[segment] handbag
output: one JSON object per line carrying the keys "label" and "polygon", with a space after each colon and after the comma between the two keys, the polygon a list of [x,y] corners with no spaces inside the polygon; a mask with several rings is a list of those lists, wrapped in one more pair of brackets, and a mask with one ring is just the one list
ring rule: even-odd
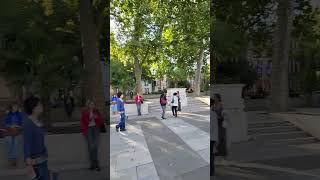
{"label": "handbag", "polygon": [[102,133],[106,133],[106,127],[104,123],[103,123],[100,128],[100,132]]}

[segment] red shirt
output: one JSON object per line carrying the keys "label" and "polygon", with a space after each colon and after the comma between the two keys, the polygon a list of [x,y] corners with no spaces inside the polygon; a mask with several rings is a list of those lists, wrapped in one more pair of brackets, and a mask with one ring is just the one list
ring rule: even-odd
{"label": "red shirt", "polygon": [[136,96],[135,99],[136,104],[140,103],[138,102],[142,103],[143,99],[142,96]]}
{"label": "red shirt", "polygon": [[[88,133],[89,126],[90,120],[90,111],[88,109],[84,109],[81,114],[81,133],[86,136]],[[95,109],[96,110],[93,110],[94,115],[95,113],[95,119],[96,129],[97,127],[100,131],[101,126],[102,128],[103,123],[103,119],[100,113],[100,112]]]}

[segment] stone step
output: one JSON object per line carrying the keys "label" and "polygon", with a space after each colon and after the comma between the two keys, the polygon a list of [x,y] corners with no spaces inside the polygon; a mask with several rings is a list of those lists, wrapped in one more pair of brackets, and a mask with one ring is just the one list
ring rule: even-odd
{"label": "stone step", "polygon": [[317,139],[313,137],[304,137],[302,138],[285,139],[283,139],[270,141],[268,144],[272,146],[277,145],[297,145],[308,144],[319,143],[320,141]]}
{"label": "stone step", "polygon": [[265,140],[270,140],[283,139],[287,139],[302,138],[309,137],[311,136],[302,131],[293,131],[291,132],[287,132],[273,133],[269,133],[255,134],[254,137],[258,139]]}
{"label": "stone step", "polygon": [[248,126],[249,129],[254,128],[270,127],[279,126],[288,126],[293,125],[290,122],[286,121],[277,121],[273,122],[263,122],[249,123]]}
{"label": "stone step", "polygon": [[265,133],[275,133],[286,132],[290,132],[299,130],[298,128],[292,125],[288,126],[282,126],[270,127],[256,128],[252,128],[248,130],[248,134],[251,135]]}

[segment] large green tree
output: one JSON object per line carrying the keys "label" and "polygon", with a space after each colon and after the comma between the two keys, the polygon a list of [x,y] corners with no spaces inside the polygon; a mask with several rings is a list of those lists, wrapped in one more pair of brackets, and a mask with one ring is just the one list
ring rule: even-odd
{"label": "large green tree", "polygon": [[[173,64],[185,69],[186,73],[196,70],[196,81],[200,84],[201,80],[201,70],[209,50],[209,18],[209,1],[185,1],[181,2],[165,0],[163,1],[133,1],[123,0],[121,1],[112,1],[112,16],[117,24],[117,30],[120,34],[119,41],[124,44],[128,55],[128,62],[133,64],[135,75],[136,91],[141,92],[141,79],[143,71],[148,72],[151,70],[151,75],[160,79],[162,79],[167,72],[168,67]],[[200,85],[196,88],[200,91]]]}
{"label": "large green tree", "polygon": [[[1,6],[1,22],[0,33],[3,44],[0,53],[4,74],[8,82],[9,86],[13,88],[17,93],[18,100],[22,101],[22,88],[31,90],[35,93],[41,96],[44,102],[46,115],[48,112],[48,106],[50,95],[59,88],[64,87],[69,87],[72,83],[76,82],[80,79],[81,69],[81,64],[77,60],[80,54],[80,45],[79,36],[77,32],[76,11],[74,11],[60,1],[50,2],[51,6],[41,1],[29,1],[13,0],[3,2],[4,6]],[[60,13],[54,13],[55,11]]]}

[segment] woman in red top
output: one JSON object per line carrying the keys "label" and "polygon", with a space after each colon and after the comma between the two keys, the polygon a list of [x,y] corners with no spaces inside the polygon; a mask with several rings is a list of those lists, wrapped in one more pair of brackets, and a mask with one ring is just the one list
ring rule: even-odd
{"label": "woman in red top", "polygon": [[135,101],[137,106],[138,116],[141,116],[141,106],[143,103],[143,99],[141,95],[140,96],[138,92],[136,98],[135,96]]}
{"label": "woman in red top", "polygon": [[101,115],[97,109],[96,110],[95,103],[92,101],[88,101],[87,104],[87,108],[86,108],[82,111],[81,118],[81,130],[82,134],[86,137],[88,145],[88,149],[91,163],[90,170],[93,170],[100,171],[100,168],[98,160],[98,152],[100,137],[100,130],[103,124],[102,116]]}

